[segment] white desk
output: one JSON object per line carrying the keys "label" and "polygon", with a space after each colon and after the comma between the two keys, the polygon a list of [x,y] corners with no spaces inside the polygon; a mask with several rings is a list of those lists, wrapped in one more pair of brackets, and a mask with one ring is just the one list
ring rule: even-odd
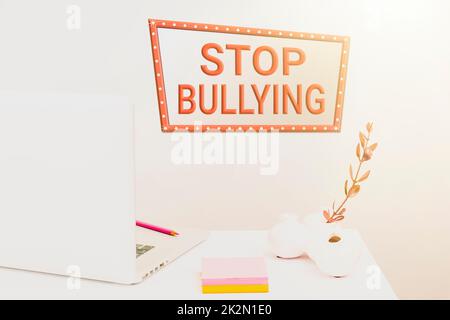
{"label": "white desk", "polygon": [[[273,257],[267,250],[267,232],[255,231],[235,231],[223,232],[212,232],[208,240],[141,284],[133,286],[126,286],[83,280],[79,290],[67,290],[67,278],[63,277],[13,270],[0,269],[0,299],[16,298],[61,299],[89,299],[93,298],[106,299],[285,299],[393,299],[397,298],[390,285],[382,273],[380,275],[379,287],[371,288],[367,284],[369,277],[368,268],[377,264],[365,246],[357,271],[349,277],[338,279],[322,275],[312,261],[307,258],[302,258],[290,260],[280,260]],[[262,256],[267,258],[269,273],[270,294],[204,295],[201,292],[200,279],[201,257],[211,257]]]}

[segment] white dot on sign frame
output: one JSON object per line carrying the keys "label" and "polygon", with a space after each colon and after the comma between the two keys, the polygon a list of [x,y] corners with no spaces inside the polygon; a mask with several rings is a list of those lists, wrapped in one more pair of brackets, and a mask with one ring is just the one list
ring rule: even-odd
{"label": "white dot on sign frame", "polygon": [[176,23],[173,23],[174,28],[176,25]]}
{"label": "white dot on sign frame", "polygon": [[238,29],[236,29],[237,32],[241,32],[240,31],[239,27]]}
{"label": "white dot on sign frame", "polygon": [[313,127],[313,130],[316,131],[318,129],[315,127]]}
{"label": "white dot on sign frame", "polygon": [[338,128],[338,127],[334,127],[334,128],[337,132]]}
{"label": "white dot on sign frame", "polygon": [[291,37],[294,35],[291,33],[288,35]]}
{"label": "white dot on sign frame", "polygon": [[185,24],[182,26],[186,28],[188,26]]}
{"label": "white dot on sign frame", "polygon": [[305,131],[306,129],[306,127],[301,127],[303,128],[301,129]]}

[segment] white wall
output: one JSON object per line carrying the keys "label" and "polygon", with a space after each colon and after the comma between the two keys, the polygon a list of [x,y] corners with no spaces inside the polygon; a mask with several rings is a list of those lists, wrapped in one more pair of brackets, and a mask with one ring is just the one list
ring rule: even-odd
{"label": "white wall", "polygon": [[[246,229],[266,228],[273,224],[279,214],[288,211],[303,215],[326,208],[334,198],[340,197],[349,162],[353,156],[358,131],[370,120],[375,120],[375,138],[381,144],[371,165],[374,173],[364,186],[361,195],[350,203],[347,224],[359,229],[399,295],[404,298],[450,298],[450,230],[449,163],[450,71],[450,4],[446,1],[316,1],[294,0],[266,1],[168,1],[0,0],[0,90],[40,90],[127,94],[137,106],[139,192],[139,205],[142,215],[153,221],[172,225],[173,221],[217,229],[241,228]],[[160,133],[147,25],[148,17],[348,35],[352,38],[343,129],[341,134],[283,134],[280,144],[280,172],[274,176],[261,176],[256,166],[175,166],[170,163],[171,137]],[[66,27],[66,6],[75,3],[82,8],[82,29],[71,33]]]}

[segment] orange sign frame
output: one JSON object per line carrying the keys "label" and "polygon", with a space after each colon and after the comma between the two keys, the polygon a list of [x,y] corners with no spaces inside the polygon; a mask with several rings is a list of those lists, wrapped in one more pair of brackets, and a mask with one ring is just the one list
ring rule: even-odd
{"label": "orange sign frame", "polygon": [[[342,36],[288,31],[220,25],[164,20],[148,19],[151,39],[154,70],[156,83],[161,126],[162,132],[178,132],[176,131],[203,132],[252,131],[303,132],[340,132],[342,124],[343,107],[345,91],[350,40],[349,37]],[[201,127],[194,124],[174,125],[170,123],[169,118],[164,80],[164,74],[158,32],[159,28],[221,33],[248,35],[252,35],[260,37],[268,37],[283,38],[342,43],[338,84],[334,117],[334,122],[330,124],[316,125],[306,124],[280,125],[282,124],[266,125],[223,125],[203,124]]]}

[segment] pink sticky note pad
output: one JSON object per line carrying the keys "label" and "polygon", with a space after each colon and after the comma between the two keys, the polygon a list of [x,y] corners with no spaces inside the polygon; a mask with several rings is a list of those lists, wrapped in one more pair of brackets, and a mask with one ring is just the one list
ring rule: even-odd
{"label": "pink sticky note pad", "polygon": [[267,270],[264,258],[204,258],[202,262],[202,285],[223,285],[232,284],[236,285],[243,284],[241,285],[252,284],[268,284],[268,277]]}

